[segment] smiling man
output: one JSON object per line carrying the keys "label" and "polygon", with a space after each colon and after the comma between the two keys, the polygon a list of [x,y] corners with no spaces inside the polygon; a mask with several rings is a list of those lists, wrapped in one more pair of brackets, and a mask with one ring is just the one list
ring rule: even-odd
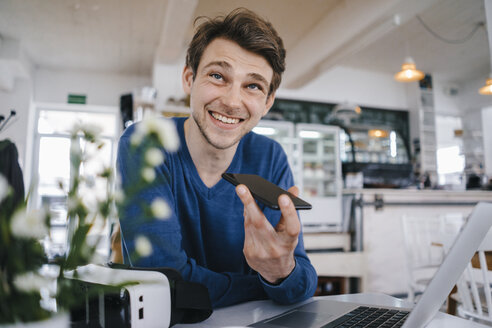
{"label": "smiling man", "polygon": [[[297,195],[297,188],[293,186],[293,177],[284,152],[277,142],[250,131],[271,108],[285,65],[285,52],[281,39],[270,24],[249,10],[237,9],[225,17],[207,19],[199,26],[189,47],[182,79],[184,91],[190,95],[191,118],[174,118],[181,144],[177,153],[165,153],[166,162],[156,169],[156,174],[166,177],[167,184],[151,188],[141,195],[148,203],[157,198],[165,199],[173,212],[168,220],[145,221],[140,213],[131,208],[120,215],[124,261],[132,265],[151,267],[172,267],[178,269],[186,280],[202,283],[207,287],[214,307],[226,306],[246,301],[269,298],[284,304],[299,302],[312,296],[316,288],[317,276],[304,251],[299,217],[289,197],[284,195],[279,198],[280,211],[267,208],[255,202],[245,185],[235,187],[220,178],[224,172],[257,174]],[[137,161],[129,154],[130,138],[134,130],[133,125],[122,135],[119,146],[118,163],[123,187],[131,183],[133,175],[138,174]],[[130,256],[135,250],[135,236],[144,234],[152,243],[153,253],[133,264]]]}

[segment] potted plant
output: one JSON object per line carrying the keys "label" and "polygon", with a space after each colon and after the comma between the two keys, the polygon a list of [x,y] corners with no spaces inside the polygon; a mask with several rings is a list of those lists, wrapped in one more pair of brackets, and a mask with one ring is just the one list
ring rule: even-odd
{"label": "potted plant", "polygon": [[[101,237],[90,239],[89,235],[97,223],[107,223],[108,219],[116,216],[116,206],[124,206],[132,193],[137,192],[149,184],[157,183],[153,169],[163,162],[162,147],[171,150],[177,149],[178,139],[174,124],[166,120],[149,117],[136,127],[131,146],[147,155],[142,167],[141,178],[133,190],[126,191],[127,196],[121,191],[113,192],[113,169],[108,167],[99,172],[97,179],[105,181],[108,188],[103,197],[85,197],[96,194],[87,191],[95,188],[94,177],[87,177],[79,174],[81,165],[86,164],[104,145],[99,138],[97,128],[80,124],[74,127],[71,133],[70,161],[72,174],[67,194],[67,219],[69,223],[69,240],[66,254],[54,260],[56,274],[49,274],[54,271],[46,270],[47,259],[41,240],[50,234],[50,212],[46,209],[28,210],[27,200],[18,203],[14,202],[13,191],[4,177],[0,175],[0,327],[18,326],[39,327],[67,327],[69,323],[69,310],[81,300],[76,297],[75,285],[71,279],[65,279],[65,271],[72,271],[76,277],[78,267],[91,263],[102,263],[107,259],[98,259],[96,250]],[[146,237],[138,236],[137,256],[148,256],[152,251],[152,247]],[[146,211],[159,218],[166,218],[166,204],[162,202],[151,204]],[[81,138],[87,146],[82,150],[78,141]],[[65,188],[60,181],[60,188]],[[86,190],[82,195],[81,190]]]}

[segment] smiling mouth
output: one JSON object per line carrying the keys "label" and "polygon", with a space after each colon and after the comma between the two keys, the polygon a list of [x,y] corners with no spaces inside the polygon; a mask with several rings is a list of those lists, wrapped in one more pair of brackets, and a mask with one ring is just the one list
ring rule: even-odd
{"label": "smiling mouth", "polygon": [[235,118],[228,117],[217,113],[215,112],[209,111],[210,115],[215,119],[223,123],[228,124],[236,124],[242,121],[243,121],[243,119]]}

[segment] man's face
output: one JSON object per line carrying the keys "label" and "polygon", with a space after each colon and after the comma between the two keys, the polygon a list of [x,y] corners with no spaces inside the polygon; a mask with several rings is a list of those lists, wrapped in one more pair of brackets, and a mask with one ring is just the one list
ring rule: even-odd
{"label": "man's face", "polygon": [[273,74],[273,70],[267,61],[261,56],[243,49],[234,42],[219,38],[211,42],[206,48],[201,58],[194,81],[192,69],[186,66],[183,72],[183,85],[185,92],[191,95],[190,99],[193,118],[206,141],[217,149],[226,149],[237,144],[242,137],[251,130],[268,111],[273,104],[274,94],[268,95],[269,89]]}

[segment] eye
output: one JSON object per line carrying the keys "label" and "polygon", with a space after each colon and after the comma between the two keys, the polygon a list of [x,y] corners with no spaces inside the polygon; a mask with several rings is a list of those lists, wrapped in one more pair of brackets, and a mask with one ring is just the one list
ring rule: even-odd
{"label": "eye", "polygon": [[209,75],[215,79],[220,80],[222,79],[222,75],[221,75],[217,73],[212,73]]}
{"label": "eye", "polygon": [[257,84],[256,84],[252,83],[254,84],[250,84],[246,87],[252,90],[262,90],[261,86]]}

